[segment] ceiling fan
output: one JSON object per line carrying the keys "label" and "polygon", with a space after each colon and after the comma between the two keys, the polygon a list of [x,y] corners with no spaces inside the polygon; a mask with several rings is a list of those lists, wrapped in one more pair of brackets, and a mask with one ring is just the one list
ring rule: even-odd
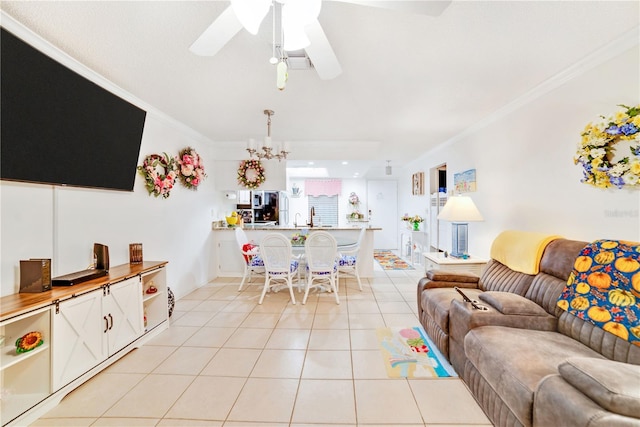
{"label": "ceiling fan", "polygon": [[[322,0],[230,0],[230,4],[188,49],[195,54],[203,56],[214,56],[243,28],[255,35],[271,7],[274,7],[274,53],[275,51],[275,28],[276,6],[281,13],[281,30],[283,42],[281,48],[283,53],[304,50],[322,80],[328,80],[337,77],[343,70],[318,20]],[[369,0],[332,0],[364,6],[376,7],[432,16],[439,16],[450,4],[452,0],[427,0],[417,1],[389,0],[385,1]],[[272,63],[277,64],[278,60],[273,54]]]}

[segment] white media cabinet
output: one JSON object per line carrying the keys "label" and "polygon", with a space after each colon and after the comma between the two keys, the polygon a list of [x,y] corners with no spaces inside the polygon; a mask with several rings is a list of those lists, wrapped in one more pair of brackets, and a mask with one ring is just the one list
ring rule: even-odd
{"label": "white media cabinet", "polygon": [[[140,264],[126,264],[111,268],[107,276],[68,287],[55,287],[50,291],[39,293],[20,293],[0,298],[0,336],[4,337],[0,350],[0,421],[2,426],[29,424],[59,403],[65,395],[129,352],[168,327],[167,288],[165,262],[146,261]],[[41,332],[44,343],[32,350],[24,353],[16,353],[16,340],[33,331]],[[153,293],[146,293],[152,285],[158,290]]]}

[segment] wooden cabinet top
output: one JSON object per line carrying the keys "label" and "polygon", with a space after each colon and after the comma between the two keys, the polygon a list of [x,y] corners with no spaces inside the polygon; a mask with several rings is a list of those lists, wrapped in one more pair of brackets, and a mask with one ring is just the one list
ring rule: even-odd
{"label": "wooden cabinet top", "polygon": [[126,264],[120,265],[110,268],[108,275],[71,286],[55,286],[49,291],[37,293],[19,293],[5,296],[0,299],[0,321],[34,310],[50,305],[57,300],[65,300],[81,294],[95,290],[107,284],[113,284],[144,273],[164,267],[168,261],[146,261],[140,264]]}

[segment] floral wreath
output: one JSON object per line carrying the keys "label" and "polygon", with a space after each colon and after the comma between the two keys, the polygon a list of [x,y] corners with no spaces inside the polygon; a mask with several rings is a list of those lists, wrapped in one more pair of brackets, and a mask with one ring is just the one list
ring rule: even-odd
{"label": "floral wreath", "polygon": [[[618,188],[640,188],[640,105],[633,107],[619,105],[623,109],[608,117],[601,116],[602,120],[595,123],[589,123],[585,128],[582,134],[582,140],[578,145],[578,150],[574,160],[575,164],[579,164],[584,168],[581,182],[601,188],[608,188],[614,186]],[[613,163],[612,158],[615,151],[614,144],[621,142],[630,141],[630,149],[632,156],[623,158],[617,162]]]}
{"label": "floral wreath", "polygon": [[[237,178],[239,183],[245,187],[251,189],[255,189],[259,187],[265,180],[264,169],[260,161],[252,159],[250,160],[245,160],[241,162],[237,172]],[[247,176],[247,172],[252,171],[251,176]]]}
{"label": "floral wreath", "polygon": [[162,196],[162,198],[168,198],[176,180],[177,174],[177,169],[176,160],[165,153],[164,155],[154,154],[145,157],[142,166],[137,166],[138,172],[145,178],[145,186],[150,195],[154,195],[155,197]]}
{"label": "floral wreath", "polygon": [[201,183],[206,176],[202,162],[196,150],[190,147],[187,147],[179,152],[179,156],[177,161],[179,168],[179,176],[180,180],[184,186],[190,189],[197,190],[198,185]]}

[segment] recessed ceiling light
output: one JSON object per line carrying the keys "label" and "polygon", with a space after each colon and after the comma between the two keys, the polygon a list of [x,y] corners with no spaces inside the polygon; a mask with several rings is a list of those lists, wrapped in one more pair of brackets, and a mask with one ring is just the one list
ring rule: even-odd
{"label": "recessed ceiling light", "polygon": [[348,161],[342,161],[342,165],[348,165],[349,164]]}
{"label": "recessed ceiling light", "polygon": [[312,165],[316,164],[312,161],[308,162],[308,165]]}

